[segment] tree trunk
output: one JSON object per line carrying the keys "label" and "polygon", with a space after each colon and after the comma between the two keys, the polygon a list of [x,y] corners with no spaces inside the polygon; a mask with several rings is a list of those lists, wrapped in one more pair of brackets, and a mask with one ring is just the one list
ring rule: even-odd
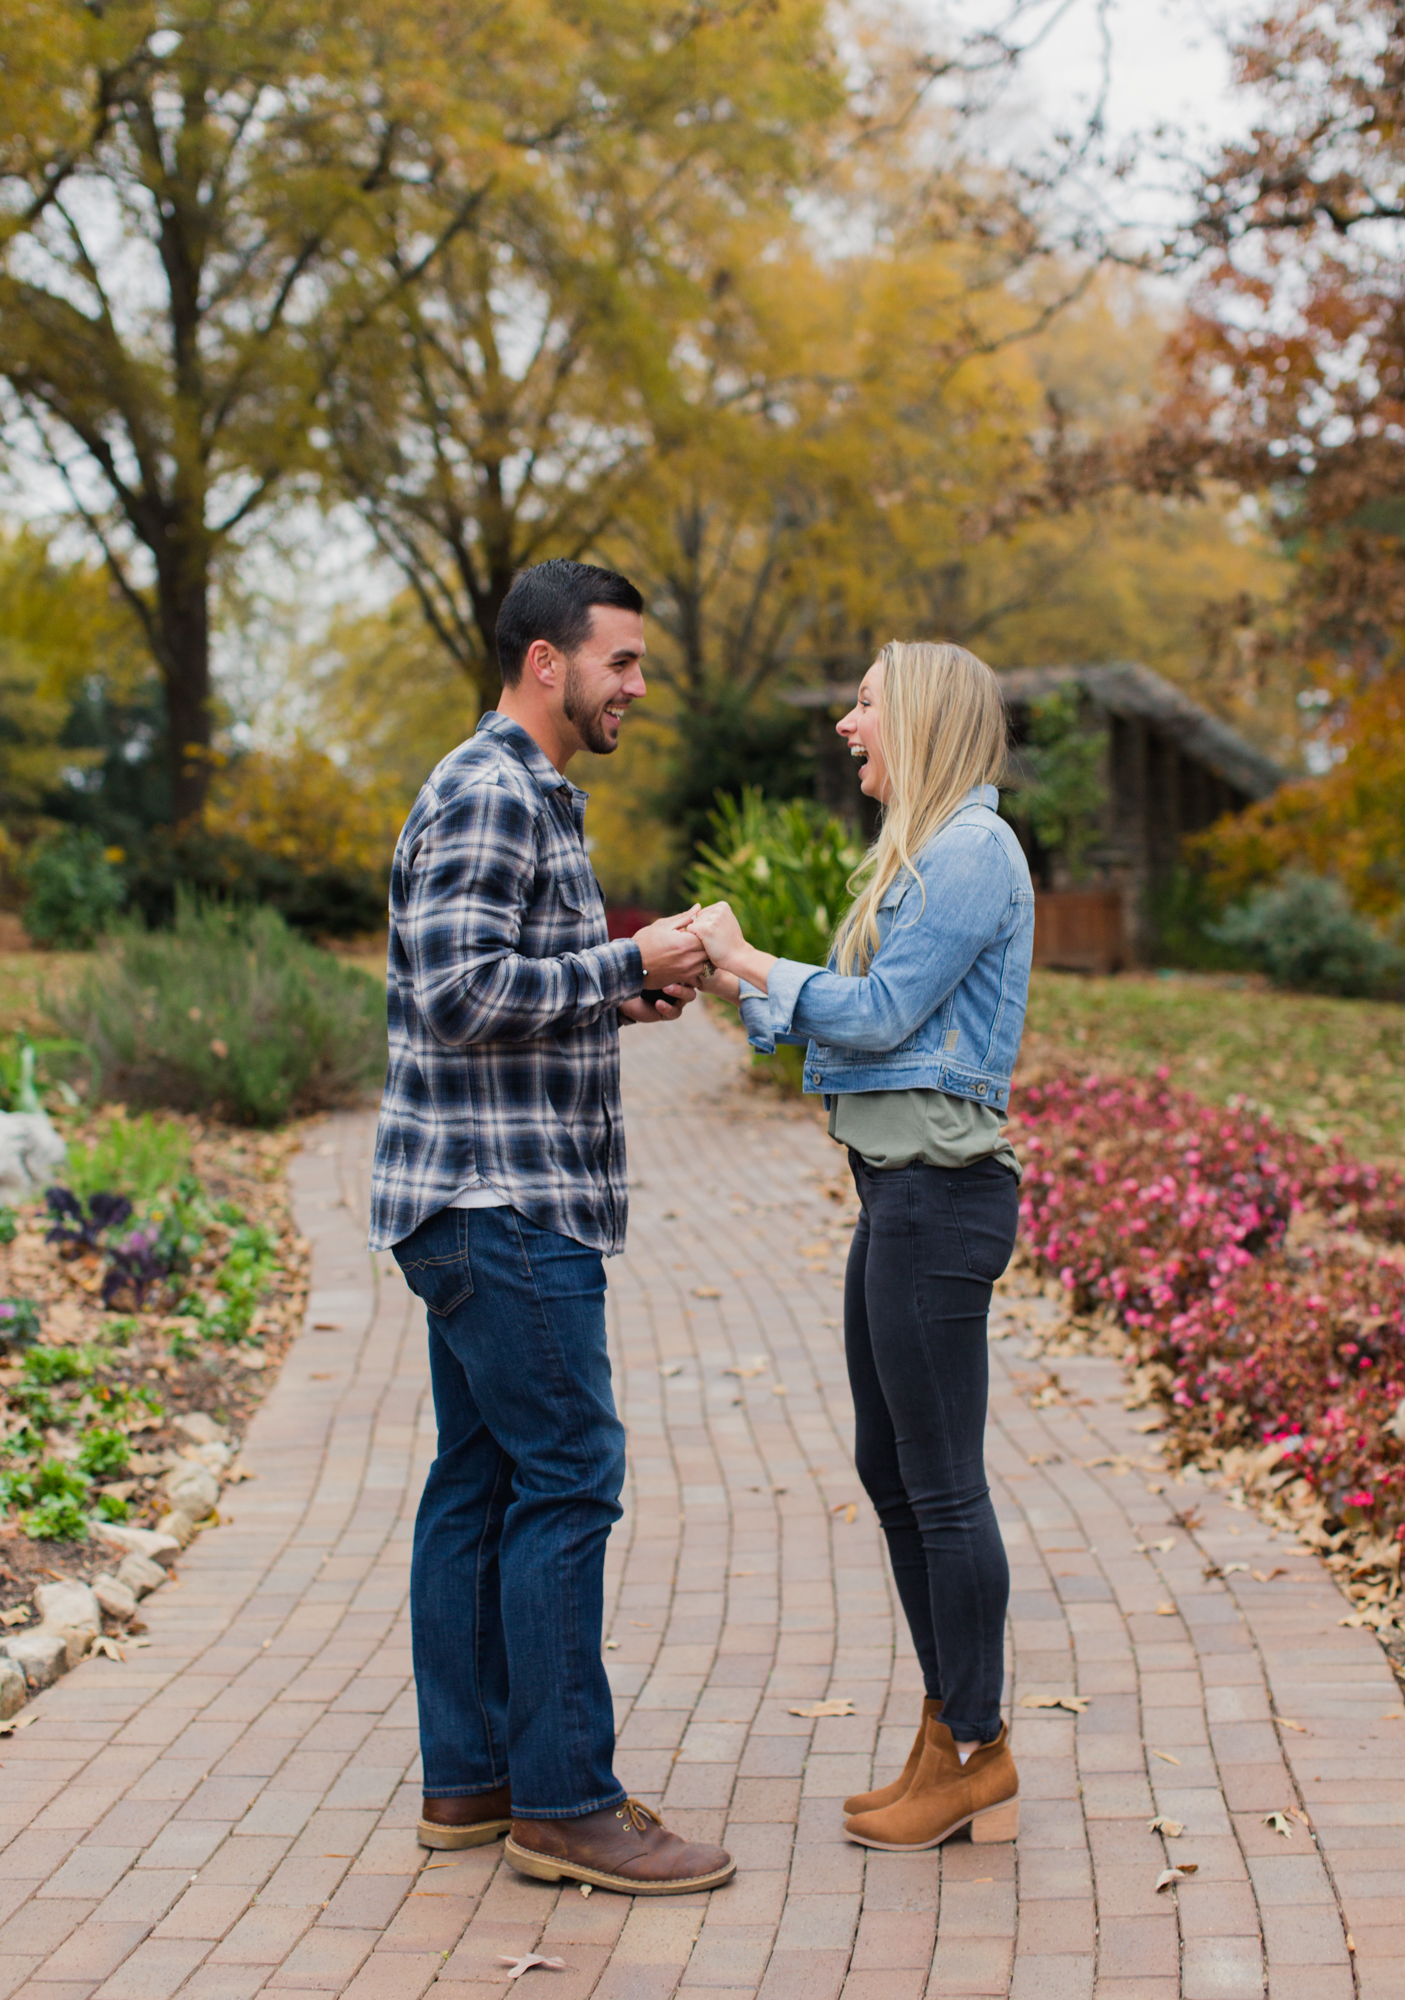
{"label": "tree trunk", "polygon": [[166,698],[174,823],[178,827],[201,821],[211,774],[211,740],[212,736],[208,559],[194,555],[158,579],[157,600],[161,662]]}

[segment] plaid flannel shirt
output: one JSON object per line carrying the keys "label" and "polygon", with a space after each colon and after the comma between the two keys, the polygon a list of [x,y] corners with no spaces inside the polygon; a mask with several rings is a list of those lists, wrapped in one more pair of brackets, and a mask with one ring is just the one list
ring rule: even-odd
{"label": "plaid flannel shirt", "polygon": [[643,989],[643,960],[633,940],[608,941],[602,896],[582,843],[586,795],[557,772],[526,731],[492,710],[481,718],[476,734],[442,761],[424,784],[397,843],[391,874],[388,973],[389,1063],[374,1156],[370,1245],[379,1250],[402,1240],[470,1184],[487,1183],[536,1224],[609,1254],[623,1250],[627,1216],[625,1149],[619,1086],[617,1005]]}

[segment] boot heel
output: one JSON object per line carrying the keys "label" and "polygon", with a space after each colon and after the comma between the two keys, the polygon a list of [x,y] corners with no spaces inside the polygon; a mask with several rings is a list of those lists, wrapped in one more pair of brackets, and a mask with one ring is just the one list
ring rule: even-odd
{"label": "boot heel", "polygon": [[991,1807],[976,1815],[970,1825],[970,1837],[973,1843],[999,1843],[1016,1840],[1019,1828],[1019,1800],[1017,1796]]}

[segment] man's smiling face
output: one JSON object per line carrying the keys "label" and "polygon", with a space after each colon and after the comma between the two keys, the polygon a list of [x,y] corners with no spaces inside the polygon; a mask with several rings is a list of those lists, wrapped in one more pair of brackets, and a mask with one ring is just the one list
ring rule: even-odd
{"label": "man's smiling face", "polygon": [[596,754],[611,754],[618,746],[621,720],[628,705],[646,694],[646,684],[639,664],[645,652],[642,615],[615,606],[595,605],[591,611],[591,628],[585,640],[566,661],[562,691],[562,712],[578,736],[581,748]]}

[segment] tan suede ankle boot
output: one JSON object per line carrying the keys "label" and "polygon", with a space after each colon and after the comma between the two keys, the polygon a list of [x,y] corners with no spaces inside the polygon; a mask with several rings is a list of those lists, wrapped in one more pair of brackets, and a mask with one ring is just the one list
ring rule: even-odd
{"label": "tan suede ankle boot", "polygon": [[843,1810],[846,1815],[858,1815],[880,1810],[894,1803],[906,1793],[916,1772],[926,1740],[927,1721],[940,1716],[943,1704],[939,1698],[924,1697],[921,1717],[911,1751],[900,1775],[888,1785],[872,1792],[852,1796],[844,1801]]}
{"label": "tan suede ankle boot", "polygon": [[846,1822],[846,1834],[861,1845],[892,1851],[912,1851],[933,1847],[967,1824],[974,1842],[1012,1841],[1018,1834],[1018,1780],[1004,1725],[995,1740],[974,1750],[963,1767],[949,1729],[935,1717],[926,1723],[926,1739],[916,1772],[905,1794],[886,1808],[851,1817]]}

